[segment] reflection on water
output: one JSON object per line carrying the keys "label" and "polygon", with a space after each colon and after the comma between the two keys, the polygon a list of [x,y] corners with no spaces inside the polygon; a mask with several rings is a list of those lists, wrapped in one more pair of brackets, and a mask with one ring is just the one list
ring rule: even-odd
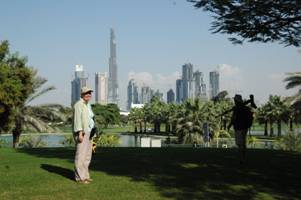
{"label": "reflection on water", "polygon": [[[61,147],[65,146],[61,143],[65,140],[65,136],[69,134],[33,134],[30,136],[35,137],[39,137],[39,135],[42,139],[42,142],[45,143],[45,147]],[[148,137],[146,136],[141,136],[133,135],[119,134],[120,140],[119,138],[119,143],[118,147],[139,147],[141,146],[141,142],[140,142],[142,137]],[[270,140],[261,140],[256,142],[257,143],[252,146],[248,146],[250,147],[255,148],[264,148],[273,149],[273,142]],[[190,144],[185,144],[187,145],[179,144],[166,144],[163,142],[167,139],[165,137],[155,136],[151,136],[150,135],[151,139],[157,138],[156,139],[160,138],[162,143],[163,148],[164,147],[191,147],[194,145]],[[219,147],[227,146],[228,148],[235,147],[235,142],[233,138],[224,139],[220,138],[219,143]],[[7,146],[11,147],[12,145],[12,135],[0,135],[0,140],[4,140],[6,144],[5,146]],[[205,145],[197,145],[197,147],[205,147]],[[217,145],[213,144],[212,146],[213,148]],[[20,137],[27,135],[25,134]]]}

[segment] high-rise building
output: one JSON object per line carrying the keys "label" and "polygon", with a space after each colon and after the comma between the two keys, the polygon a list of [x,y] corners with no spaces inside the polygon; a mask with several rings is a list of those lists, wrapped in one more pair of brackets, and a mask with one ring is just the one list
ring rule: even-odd
{"label": "high-rise building", "polygon": [[182,66],[182,81],[183,97],[183,101],[187,100],[189,98],[193,98],[193,87],[194,89],[193,82],[193,65],[191,63],[187,63]]}
{"label": "high-rise building", "polygon": [[177,103],[181,103],[183,100],[183,88],[182,79],[177,79],[176,82],[176,101]]}
{"label": "high-rise building", "polygon": [[214,98],[219,92],[219,72],[217,71],[213,71],[209,73],[209,86],[210,94],[210,98]]}
{"label": "high-rise building", "polygon": [[116,45],[115,35],[114,30],[115,29],[111,28],[110,33],[110,49],[109,68],[108,89],[108,100],[110,103],[114,103],[118,105],[119,101],[118,86],[118,81],[117,64]]}
{"label": "high-rise building", "polygon": [[204,80],[203,73],[197,70],[198,71],[194,72],[193,77],[194,75],[194,81],[195,89],[194,91],[195,97],[201,98],[199,97],[206,98],[206,83],[205,85]]}
{"label": "high-rise building", "polygon": [[127,103],[127,109],[129,110],[131,109],[131,105],[134,104],[139,104],[139,99],[138,86],[135,84],[134,79],[131,79],[128,84],[127,93],[128,98]]}
{"label": "high-rise building", "polygon": [[139,103],[143,104],[150,103],[152,96],[152,91],[150,87],[148,86],[143,86],[141,89],[141,102]]}
{"label": "high-rise building", "polygon": [[95,76],[95,103],[102,104],[104,105],[107,104],[108,90],[108,80],[107,73],[96,73]]}
{"label": "high-rise building", "polygon": [[77,101],[79,100],[81,96],[80,92],[82,87],[87,86],[87,84],[88,78],[86,77],[85,76],[84,68],[83,65],[75,65],[75,76],[71,83],[72,90],[71,95],[71,105],[72,105]]}
{"label": "high-rise building", "polygon": [[167,93],[167,103],[174,103],[175,101],[175,94],[173,90],[171,88]]}
{"label": "high-rise building", "polygon": [[161,93],[157,88],[157,91],[152,95],[158,97],[159,100],[162,101],[163,101],[163,93]]}

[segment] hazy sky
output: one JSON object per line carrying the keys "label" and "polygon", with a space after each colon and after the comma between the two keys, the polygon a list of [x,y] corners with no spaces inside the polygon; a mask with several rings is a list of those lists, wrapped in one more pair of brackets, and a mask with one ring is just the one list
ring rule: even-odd
{"label": "hazy sky", "polygon": [[133,77],[141,84],[149,85],[155,89],[161,89],[164,93],[170,88],[175,88],[175,79],[180,76],[182,65],[187,62],[192,62],[194,68],[204,72],[207,86],[209,71],[216,69],[221,70],[221,88],[229,90],[231,94],[238,92],[242,93],[246,98],[251,92],[259,102],[264,102],[270,94],[288,95],[293,92],[285,90],[283,80],[286,72],[301,71],[301,55],[296,47],[284,47],[278,44],[247,43],[241,46],[235,46],[227,40],[227,35],[211,34],[209,30],[211,19],[209,14],[196,9],[189,3],[183,0],[84,0],[28,0],[24,1],[16,0],[0,0],[0,40],[9,40],[13,52],[17,51],[22,55],[27,55],[30,65],[38,69],[40,75],[48,79],[48,85],[53,85],[58,89],[36,100],[33,104],[50,103],[58,103],[70,106],[71,96],[71,82],[76,64],[83,64],[86,71],[89,75],[90,86],[94,88],[94,72],[108,72],[109,46],[109,27],[114,27],[116,35],[117,47],[117,56],[121,102],[124,107],[126,100],[126,89],[129,78]]}

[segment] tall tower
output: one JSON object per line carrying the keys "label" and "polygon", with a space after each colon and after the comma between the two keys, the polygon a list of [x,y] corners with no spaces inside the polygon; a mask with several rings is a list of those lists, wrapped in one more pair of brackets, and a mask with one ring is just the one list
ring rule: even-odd
{"label": "tall tower", "polygon": [[111,28],[110,33],[110,49],[109,68],[108,89],[108,99],[109,103],[114,103],[118,105],[119,101],[118,86],[118,76],[117,69],[116,50],[116,43],[114,30],[115,29]]}

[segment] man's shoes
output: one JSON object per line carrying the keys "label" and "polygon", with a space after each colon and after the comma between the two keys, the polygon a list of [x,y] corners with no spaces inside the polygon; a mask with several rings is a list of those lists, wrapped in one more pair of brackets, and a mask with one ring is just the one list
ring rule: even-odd
{"label": "man's shoes", "polygon": [[90,178],[87,179],[85,179],[85,181],[92,182],[94,180]]}
{"label": "man's shoes", "polygon": [[91,183],[87,180],[78,180],[75,182],[79,183],[84,184],[89,184]]}

